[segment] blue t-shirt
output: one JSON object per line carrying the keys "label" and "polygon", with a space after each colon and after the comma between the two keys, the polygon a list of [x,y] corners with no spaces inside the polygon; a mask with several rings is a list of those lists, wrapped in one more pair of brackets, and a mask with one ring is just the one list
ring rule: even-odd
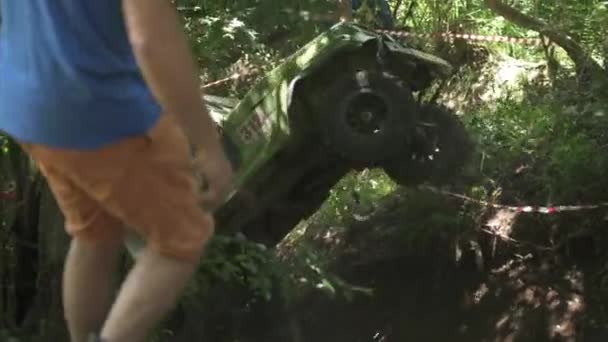
{"label": "blue t-shirt", "polygon": [[129,43],[121,7],[122,0],[2,0],[0,4],[0,130],[20,141],[64,148],[85,149],[97,148],[124,138],[144,133],[158,120],[161,108],[146,85],[139,70]]}

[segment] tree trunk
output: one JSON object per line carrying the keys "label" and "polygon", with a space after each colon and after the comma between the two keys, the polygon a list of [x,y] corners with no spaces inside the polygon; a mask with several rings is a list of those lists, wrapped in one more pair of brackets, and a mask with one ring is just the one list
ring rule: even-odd
{"label": "tree trunk", "polygon": [[485,4],[495,13],[516,24],[525,28],[536,31],[545,36],[562,48],[575,63],[579,79],[587,79],[593,82],[604,82],[608,76],[606,71],[594,60],[586,53],[581,45],[570,37],[570,35],[554,28],[541,20],[527,15],[520,11],[510,6],[505,4],[500,0],[484,0]]}
{"label": "tree trunk", "polygon": [[0,202],[3,213],[4,228],[0,230],[0,304],[0,328],[18,329],[19,333],[29,336],[36,336],[45,341],[68,341],[62,310],[61,295],[61,285],[63,264],[68,245],[68,238],[63,229],[63,217],[44,179],[31,162],[30,158],[13,142],[9,139],[8,152],[0,160],[0,175],[3,179],[1,186],[4,191],[10,183],[15,185],[16,198]]}
{"label": "tree trunk", "polygon": [[69,238],[64,229],[64,218],[47,184],[45,182],[41,188],[39,211],[39,222],[38,226],[39,240],[39,247],[38,276],[36,282],[36,297],[29,313],[28,321],[37,323],[38,334],[46,341],[68,341],[69,339],[63,313],[61,286],[64,260],[69,246]]}
{"label": "tree trunk", "polygon": [[6,144],[7,150],[2,157],[1,161],[2,191],[11,188],[15,189],[16,198],[2,202],[3,223],[2,238],[3,243],[0,247],[3,254],[0,261],[3,265],[0,281],[0,291],[3,298],[1,310],[2,326],[11,329],[16,329],[19,323],[21,285],[25,280],[25,270],[20,268],[20,263],[26,261],[24,250],[27,244],[23,236],[23,230],[19,229],[23,220],[24,200],[27,195],[27,170],[23,169],[24,159],[20,148],[10,138]]}
{"label": "tree trunk", "polygon": [[397,18],[398,14],[398,12],[403,3],[403,0],[397,0],[397,3],[396,3],[394,8],[393,9],[392,14],[394,18]]}
{"label": "tree trunk", "polygon": [[604,58],[604,67],[607,71],[608,69],[608,38],[607,36],[604,40],[602,45]]}
{"label": "tree trunk", "polygon": [[22,155],[20,174],[17,178],[18,189],[20,189],[19,201],[23,204],[18,207],[16,220],[13,227],[13,234],[15,241],[15,261],[16,265],[15,276],[15,292],[17,303],[17,308],[15,320],[20,327],[26,331],[30,331],[36,328],[36,324],[28,324],[27,318],[33,306],[37,291],[38,263],[40,259],[39,255],[38,236],[38,215],[40,200],[40,191],[43,180],[40,175],[35,174],[31,177],[27,171],[29,168],[29,159],[24,155]]}

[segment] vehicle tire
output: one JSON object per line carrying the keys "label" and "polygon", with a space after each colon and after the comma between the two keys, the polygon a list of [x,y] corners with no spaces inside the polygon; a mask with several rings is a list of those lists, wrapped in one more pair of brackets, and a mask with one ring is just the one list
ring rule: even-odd
{"label": "vehicle tire", "polygon": [[417,105],[412,97],[410,89],[404,86],[402,81],[391,74],[372,71],[358,71],[341,78],[334,82],[325,93],[320,103],[325,109],[317,111],[322,115],[326,112],[325,117],[318,118],[326,144],[335,152],[347,160],[371,165],[388,158],[399,152],[413,129]]}
{"label": "vehicle tire", "polygon": [[421,124],[418,125],[416,134],[414,134],[409,146],[408,152],[384,162],[382,166],[388,176],[397,183],[404,186],[412,186],[427,182],[439,185],[448,183],[453,176],[459,173],[472,156],[473,146],[465,128],[455,114],[445,107],[434,105],[423,105],[420,111],[420,118]]}

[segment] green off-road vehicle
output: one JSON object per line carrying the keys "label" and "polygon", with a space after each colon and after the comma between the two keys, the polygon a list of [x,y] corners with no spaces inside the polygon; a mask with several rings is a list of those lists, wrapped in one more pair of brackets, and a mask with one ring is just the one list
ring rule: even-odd
{"label": "green off-road vehicle", "polygon": [[234,166],[236,174],[236,191],[228,197],[216,215],[219,233],[242,231],[248,238],[270,245],[277,243],[302,219],[314,213],[327,197],[330,188],[350,169],[381,167],[399,184],[412,185],[427,181],[438,182],[446,179],[463,165],[469,144],[464,131],[457,118],[445,108],[417,102],[413,95],[429,86],[434,79],[449,76],[452,68],[446,61],[415,49],[404,46],[386,35],[370,31],[351,23],[338,23],[290,56],[261,80],[239,101],[211,96],[205,96],[209,108],[222,133],[226,150]]}

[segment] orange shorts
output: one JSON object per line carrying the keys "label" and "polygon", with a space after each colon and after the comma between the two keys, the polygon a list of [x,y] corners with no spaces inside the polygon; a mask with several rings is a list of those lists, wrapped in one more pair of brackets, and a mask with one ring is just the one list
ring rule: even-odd
{"label": "orange shorts", "polygon": [[115,242],[124,238],[126,229],[133,229],[145,239],[149,247],[165,255],[188,261],[197,262],[204,245],[213,234],[214,224],[212,216],[201,208],[197,183],[193,168],[189,145],[186,137],[171,115],[162,115],[157,124],[144,135],[128,138],[96,150],[74,150],[51,148],[40,145],[21,143],[24,149],[38,165],[49,185],[65,218],[65,227],[69,235],[102,243]]}

